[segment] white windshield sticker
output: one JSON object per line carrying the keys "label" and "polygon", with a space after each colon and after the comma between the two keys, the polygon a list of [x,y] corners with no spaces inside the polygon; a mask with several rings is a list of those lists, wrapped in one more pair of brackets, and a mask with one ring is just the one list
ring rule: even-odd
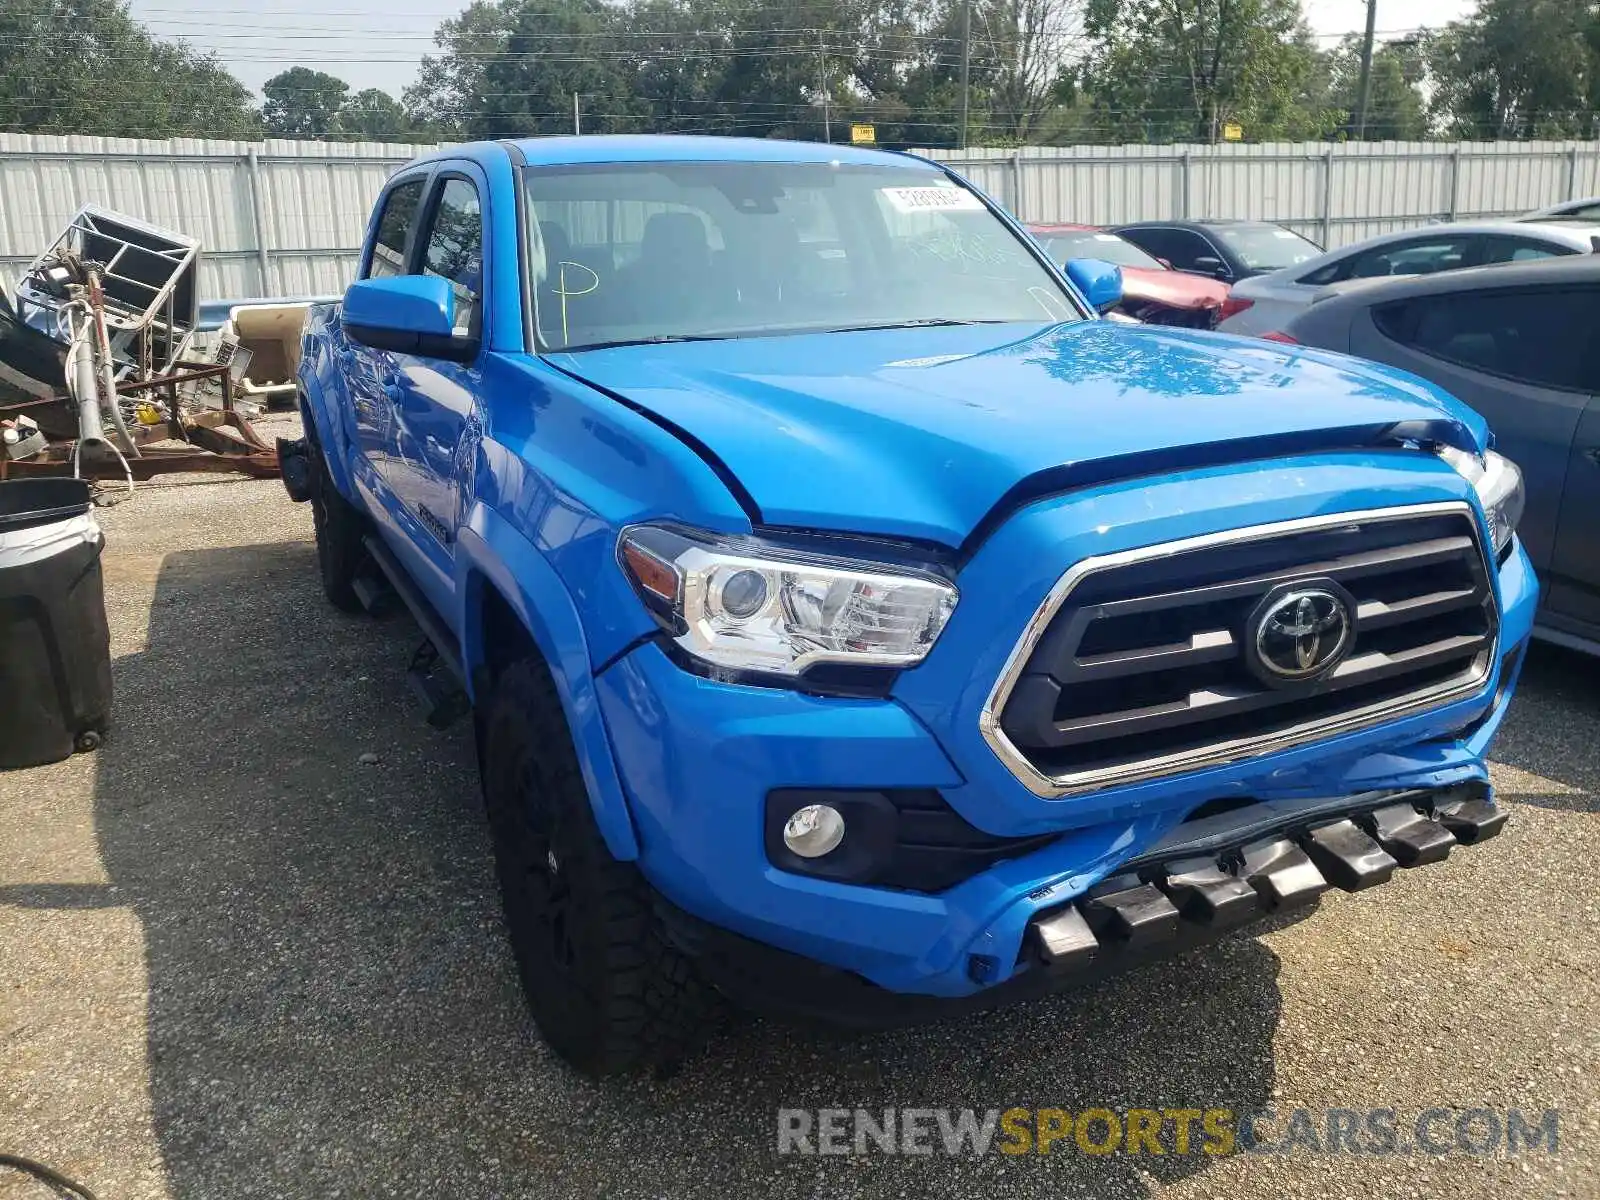
{"label": "white windshield sticker", "polygon": [[1103,242],[1109,242],[1114,243],[1122,240],[1116,235],[1103,233],[1099,233],[1094,235],[1095,240]]}
{"label": "white windshield sticker", "polygon": [[1298,240],[1298,235],[1292,231],[1284,230],[1276,230],[1273,235],[1278,238],[1288,240]]}
{"label": "white windshield sticker", "polygon": [[980,210],[984,207],[977,196],[959,187],[906,187],[902,188],[882,188],[881,192],[893,207],[901,212],[908,213],[930,211],[965,211]]}

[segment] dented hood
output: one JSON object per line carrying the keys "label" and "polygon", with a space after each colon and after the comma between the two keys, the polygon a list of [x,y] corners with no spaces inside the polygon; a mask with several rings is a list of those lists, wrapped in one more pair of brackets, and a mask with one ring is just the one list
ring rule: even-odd
{"label": "dented hood", "polygon": [[1034,483],[1050,489],[1213,462],[1382,444],[1404,432],[1478,450],[1488,441],[1483,419],[1432,385],[1398,371],[1334,354],[1219,334],[1097,321],[1048,326],[991,325],[788,336],[610,348],[550,356],[551,363],[629,401],[692,436],[738,480],[765,524],[925,539],[959,547],[994,505]]}

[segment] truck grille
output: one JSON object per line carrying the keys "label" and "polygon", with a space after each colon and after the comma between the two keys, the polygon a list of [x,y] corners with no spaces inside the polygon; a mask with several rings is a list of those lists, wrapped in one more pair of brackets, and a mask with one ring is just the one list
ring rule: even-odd
{"label": "truck grille", "polygon": [[[1471,694],[1490,673],[1498,628],[1493,591],[1473,512],[1464,504],[1450,503],[1344,514],[1242,530],[1087,560],[1066,574],[1034,618],[983,712],[984,736],[1019,777],[1040,795],[1059,795],[1212,765],[1423,711]],[[1282,677],[1305,658],[1322,674],[1302,680]],[[1270,617],[1275,631],[1268,642],[1258,631]],[[1309,590],[1315,601],[1295,607]],[[1294,635],[1321,624],[1321,633]]]}

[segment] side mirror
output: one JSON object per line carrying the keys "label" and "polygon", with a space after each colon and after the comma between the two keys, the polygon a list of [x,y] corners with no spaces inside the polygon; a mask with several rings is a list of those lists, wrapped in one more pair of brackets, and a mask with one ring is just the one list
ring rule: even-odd
{"label": "side mirror", "polygon": [[408,275],[356,281],[346,292],[341,311],[341,322],[348,338],[377,349],[459,361],[469,361],[478,355],[479,340],[455,333],[455,295],[450,281],[434,276]]}
{"label": "side mirror", "polygon": [[1084,295],[1096,312],[1103,313],[1119,304],[1124,296],[1121,266],[1102,260],[1085,258],[1071,260],[1064,264],[1064,271],[1075,287]]}
{"label": "side mirror", "polygon": [[1199,256],[1194,261],[1194,267],[1196,271],[1213,275],[1219,279],[1226,280],[1231,274],[1226,265],[1222,260],[1213,256]]}

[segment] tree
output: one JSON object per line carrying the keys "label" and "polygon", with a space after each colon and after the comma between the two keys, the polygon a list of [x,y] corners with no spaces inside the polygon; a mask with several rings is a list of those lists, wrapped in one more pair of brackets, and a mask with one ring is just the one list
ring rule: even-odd
{"label": "tree", "polygon": [[1373,55],[1370,83],[1370,96],[1364,133],[1358,134],[1356,126],[1360,105],[1360,77],[1361,37],[1353,34],[1344,38],[1328,56],[1329,106],[1345,114],[1341,132],[1352,138],[1360,136],[1367,140],[1422,140],[1429,132],[1426,104],[1420,86],[1424,73],[1423,54],[1417,41],[1378,44]]}
{"label": "tree", "polygon": [[354,140],[385,142],[402,142],[410,140],[414,135],[410,119],[399,101],[380,89],[364,89],[350,98],[337,113],[336,128],[339,135]]}
{"label": "tree", "polygon": [[260,130],[249,92],[213,58],[173,43],[158,41],[133,20],[121,0],[0,0],[0,127],[14,131],[156,138],[183,136],[250,137]]}
{"label": "tree", "polygon": [[633,91],[628,63],[618,52],[616,34],[626,29],[627,13],[600,0],[551,0],[532,6],[516,7],[502,53],[491,57],[483,69],[478,109],[464,120],[464,128],[474,137],[492,138],[573,132],[573,96],[589,114],[582,127],[588,132],[644,131],[650,127],[648,108]]}
{"label": "tree", "polygon": [[1463,138],[1600,138],[1600,7],[1592,0],[1483,0],[1476,13],[1464,20],[1448,24],[1427,42],[1426,55],[1433,92],[1431,109],[1434,120],[1448,136]]}
{"label": "tree", "polygon": [[1340,117],[1325,104],[1326,75],[1297,0],[1091,0],[1087,24],[1091,50],[1082,78],[1111,141],[1218,140],[1223,124],[1237,121],[1252,139],[1320,137],[1330,131]]}
{"label": "tree", "polygon": [[337,131],[339,116],[350,86],[336,76],[302,67],[294,67],[271,78],[263,86],[264,101],[262,114],[269,132],[290,138],[324,138]]}
{"label": "tree", "polygon": [[434,37],[441,54],[423,56],[416,83],[403,92],[403,105],[414,127],[436,136],[466,137],[468,123],[483,105],[484,75],[493,60],[504,53],[517,11],[525,6],[518,0],[475,0],[458,17],[442,22]]}
{"label": "tree", "polygon": [[974,9],[974,20],[980,19],[986,36],[991,77],[986,96],[990,123],[1003,141],[1020,143],[1028,139],[1045,113],[1053,106],[1057,84],[1064,69],[1069,42],[1082,33],[1083,12],[1073,0],[993,0],[990,4]]}

